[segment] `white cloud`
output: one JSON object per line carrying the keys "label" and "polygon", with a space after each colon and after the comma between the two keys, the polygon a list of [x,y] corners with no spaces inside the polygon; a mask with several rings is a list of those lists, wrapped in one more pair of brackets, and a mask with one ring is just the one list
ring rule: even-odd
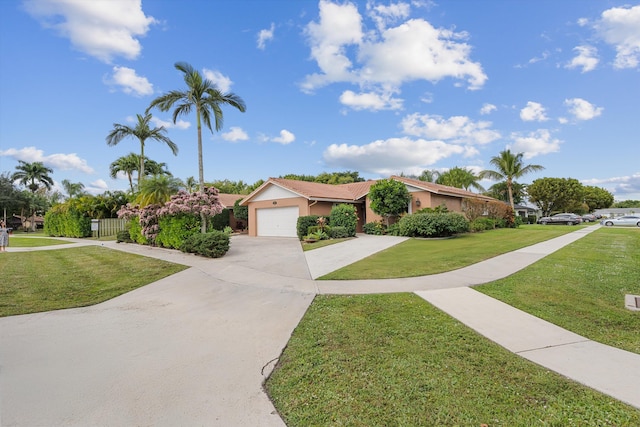
{"label": "white cloud", "polygon": [[564,104],[569,108],[569,112],[578,120],[590,120],[601,115],[603,110],[603,107],[596,107],[592,104],[585,100],[580,98],[575,98],[571,99],[565,99]]}
{"label": "white cloud", "polygon": [[285,129],[284,129],[280,131],[280,136],[278,137],[271,138],[269,139],[270,141],[279,143],[283,145],[287,145],[295,141],[295,135],[291,132]]}
{"label": "white cloud", "polygon": [[388,25],[396,22],[402,19],[406,19],[410,13],[410,5],[407,3],[401,3],[389,4],[388,6],[379,4],[375,4],[368,2],[366,6],[371,18],[376,24],[379,31],[383,31]]}
{"label": "white cloud", "polygon": [[481,107],[480,112],[481,115],[487,115],[497,110],[497,107],[495,105],[488,103],[486,103]]}
{"label": "white cloud", "polygon": [[[435,28],[424,19],[409,19],[395,27],[386,28],[386,24],[392,21],[406,18],[405,8],[392,6],[372,9],[372,13],[378,18],[378,29],[366,32],[363,26],[362,17],[353,3],[337,4],[324,0],[320,0],[320,21],[309,23],[305,29],[311,49],[311,55],[321,72],[307,76],[301,86],[304,92],[310,92],[325,85],[337,82],[357,83],[362,87],[382,87],[386,90],[397,90],[403,83],[416,80],[425,80],[435,82],[447,77],[467,81],[470,90],[480,89],[487,79],[480,64],[468,59],[472,48],[464,42],[468,37],[467,33]],[[385,23],[380,28],[380,18]]]}
{"label": "white cloud", "polygon": [[98,180],[92,182],[87,186],[83,189],[92,195],[96,195],[104,193],[105,191],[109,190],[109,187],[107,183],[102,179],[98,179]]}
{"label": "white cloud", "polygon": [[520,112],[520,118],[524,121],[537,121],[539,122],[548,120],[545,113],[545,109],[540,103],[528,101],[526,106]]}
{"label": "white cloud", "polygon": [[221,73],[219,71],[215,70],[204,69],[203,72],[204,77],[212,82],[217,86],[218,90],[224,93],[229,92],[231,87],[233,83],[229,77],[225,76]]}
{"label": "white cloud", "polygon": [[[182,130],[188,129],[191,125],[191,123],[183,120],[177,120],[175,124],[171,121],[165,121],[160,119],[156,117],[152,117],[151,122],[157,127],[163,126],[164,128],[169,129],[174,128]],[[134,122],[138,120],[133,119]]]}
{"label": "white cloud", "polygon": [[448,144],[442,141],[429,141],[422,139],[415,140],[407,137],[378,140],[363,146],[342,144],[332,144],[323,152],[323,158],[328,166],[384,175],[424,169],[443,159],[455,154],[465,154],[465,147],[453,144]]}
{"label": "white cloud", "polygon": [[377,93],[373,92],[357,93],[350,90],[345,90],[340,97],[340,102],[345,105],[355,110],[368,110],[372,111],[387,110],[397,110],[402,108],[403,100],[398,98],[393,98],[391,93]]}
{"label": "white cloud", "polygon": [[114,86],[118,86],[124,93],[138,96],[151,95],[153,92],[153,85],[144,77],[137,76],[135,70],[130,68],[115,66],[113,69],[113,73],[111,77],[105,80],[105,83]]}
{"label": "white cloud", "polygon": [[238,127],[231,127],[229,131],[221,134],[222,138],[227,141],[233,142],[244,141],[249,139],[248,135],[242,128]]}
{"label": "white cloud", "polygon": [[565,67],[570,69],[582,67],[582,73],[588,72],[594,70],[599,62],[597,55],[597,50],[594,46],[584,45],[582,46],[578,46],[573,49],[579,54],[570,61]]}
{"label": "white cloud", "polygon": [[614,47],[616,51],[616,58],[613,66],[620,69],[627,68],[636,68],[640,63],[640,4],[632,7],[615,7],[604,11],[601,16],[601,19],[595,23],[594,28],[603,40]]}
{"label": "white cloud", "polygon": [[0,156],[10,157],[16,160],[21,160],[28,163],[39,162],[43,163],[44,165],[53,169],[68,170],[77,170],[84,173],[90,174],[94,172],[94,169],[87,165],[86,160],[79,158],[76,153],[67,154],[59,153],[44,156],[44,151],[32,146],[19,149],[15,149],[11,148],[0,152]]}
{"label": "white cloud", "polygon": [[44,27],[54,29],[63,37],[68,38],[75,49],[88,54],[106,63],[110,63],[114,57],[123,57],[129,59],[136,59],[142,50],[138,39],[147,33],[151,24],[158,23],[154,18],[145,16],[140,0],[121,0],[117,1],[105,0],[82,1],[56,0],[24,0],[25,8],[30,15],[39,20]]}
{"label": "white cloud", "polygon": [[601,179],[592,179],[582,180],[581,182],[586,185],[603,187],[612,192],[617,200],[633,199],[636,200],[640,195],[640,171],[631,175],[625,176],[613,177]]}
{"label": "white cloud", "polygon": [[458,144],[466,144],[470,145],[477,144],[487,144],[500,138],[500,133],[491,129],[492,122],[486,121],[481,121],[475,122],[464,116],[454,116],[447,119],[437,115],[421,114],[415,113],[407,116],[401,121],[402,130],[405,134],[418,137],[423,137],[431,139],[446,140]]}
{"label": "white cloud", "polygon": [[510,137],[514,140],[514,144],[508,146],[513,152],[520,153],[524,153],[523,158],[528,159],[540,155],[547,154],[559,151],[562,140],[552,138],[550,131],[545,129],[540,129],[534,132],[531,132],[525,135],[520,133],[513,133]]}
{"label": "white cloud", "polygon": [[270,27],[267,31],[267,29],[263,29],[259,31],[257,38],[257,45],[258,49],[264,50],[266,46],[266,42],[269,41],[273,40],[274,35],[275,25],[274,23],[271,23]]}

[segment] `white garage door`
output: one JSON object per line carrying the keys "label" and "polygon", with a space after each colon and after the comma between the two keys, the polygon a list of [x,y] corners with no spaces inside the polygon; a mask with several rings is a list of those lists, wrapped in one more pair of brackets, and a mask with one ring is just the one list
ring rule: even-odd
{"label": "white garage door", "polygon": [[296,225],[299,214],[299,209],[296,205],[292,207],[268,208],[256,209],[257,225],[257,235],[260,236],[297,237]]}

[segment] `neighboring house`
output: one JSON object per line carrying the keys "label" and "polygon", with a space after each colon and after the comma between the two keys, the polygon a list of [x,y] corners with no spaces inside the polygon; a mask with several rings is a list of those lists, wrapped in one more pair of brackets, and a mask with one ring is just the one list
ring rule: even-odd
{"label": "neighboring house", "polygon": [[[273,236],[296,237],[297,218],[301,216],[316,215],[328,217],[334,205],[345,203],[354,205],[358,216],[357,232],[362,232],[362,228],[365,223],[381,220],[381,217],[371,210],[368,195],[370,187],[378,181],[372,180],[347,184],[334,185],[277,178],[271,178],[245,198],[240,204],[248,207],[249,236]],[[396,176],[390,178],[404,183],[412,196],[412,200],[408,208],[409,213],[428,207],[446,206],[449,211],[462,212],[462,200],[470,197],[488,201],[495,201],[495,199],[457,188]]]}
{"label": "neighboring house", "polygon": [[220,202],[229,212],[229,226],[234,230],[246,230],[246,221],[242,220],[238,220],[234,215],[233,211],[235,202],[247,196],[246,195],[232,194],[219,193],[218,196]]}
{"label": "neighboring house", "polygon": [[604,217],[613,218],[632,214],[636,214],[640,213],[640,206],[635,208],[613,208],[597,209],[592,213],[596,215],[600,215]]}
{"label": "neighboring house", "polygon": [[536,216],[536,220],[541,215],[539,211],[539,209],[531,207],[524,205],[515,204],[514,207],[515,215],[520,217],[526,220],[530,214]]}
{"label": "neighboring house", "polygon": [[[26,229],[31,230],[31,221],[33,220],[33,216],[24,217],[14,214],[13,216],[7,219],[7,226],[15,230],[20,229]],[[36,216],[35,219],[36,229],[42,229],[44,224],[44,218],[40,216]]]}

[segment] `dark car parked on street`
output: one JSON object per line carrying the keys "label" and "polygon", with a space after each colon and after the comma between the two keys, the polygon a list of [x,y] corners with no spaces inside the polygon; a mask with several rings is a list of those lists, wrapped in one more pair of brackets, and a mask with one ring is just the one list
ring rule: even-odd
{"label": "dark car parked on street", "polygon": [[583,222],[582,217],[576,214],[570,213],[560,213],[552,216],[542,217],[538,220],[538,224],[547,225],[557,224],[568,225],[575,225],[579,224]]}

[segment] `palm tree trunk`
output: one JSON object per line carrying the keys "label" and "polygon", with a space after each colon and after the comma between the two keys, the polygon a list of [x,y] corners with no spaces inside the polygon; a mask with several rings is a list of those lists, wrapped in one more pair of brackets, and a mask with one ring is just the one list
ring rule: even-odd
{"label": "palm tree trunk", "polygon": [[[198,106],[196,106],[197,125],[198,147],[198,157],[199,179],[199,189],[201,194],[204,194],[204,179],[203,164],[202,141],[202,132],[201,123],[200,110]],[[207,229],[207,225],[206,216],[201,212],[201,233],[206,233]]]}

